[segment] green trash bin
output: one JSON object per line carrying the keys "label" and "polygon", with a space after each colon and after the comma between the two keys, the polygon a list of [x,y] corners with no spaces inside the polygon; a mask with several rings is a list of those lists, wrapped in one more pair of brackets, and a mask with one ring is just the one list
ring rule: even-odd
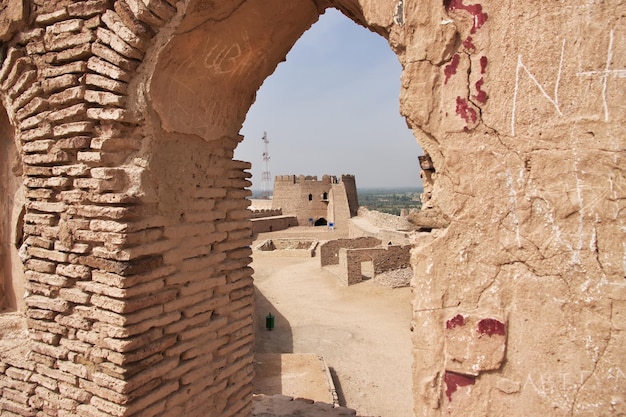
{"label": "green trash bin", "polygon": [[266,329],[270,331],[274,328],[275,321],[275,317],[270,313],[266,316]]}

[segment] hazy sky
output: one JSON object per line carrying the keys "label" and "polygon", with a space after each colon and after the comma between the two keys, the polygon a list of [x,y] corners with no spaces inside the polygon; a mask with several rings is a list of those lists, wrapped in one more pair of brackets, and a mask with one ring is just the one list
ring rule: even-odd
{"label": "hazy sky", "polygon": [[234,158],[252,162],[252,189],[262,189],[262,173],[265,169],[262,155],[264,151],[263,135],[266,131],[269,142],[269,169],[272,179],[278,175],[333,175],[354,174],[358,188],[420,186],[418,156],[423,153],[399,112],[399,100],[401,67],[395,55],[384,38],[357,25],[334,9],[328,9],[316,24],[300,38],[288,55],[286,62],[279,64],[275,72],[264,83],[258,92],[256,101],[251,108],[241,131],[245,138],[236,150]]}

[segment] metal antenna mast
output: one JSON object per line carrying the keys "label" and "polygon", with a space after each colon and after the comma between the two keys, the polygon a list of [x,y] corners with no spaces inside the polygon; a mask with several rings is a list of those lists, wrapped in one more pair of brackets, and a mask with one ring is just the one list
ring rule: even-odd
{"label": "metal antenna mast", "polygon": [[267,134],[265,131],[262,139],[264,143],[264,151],[262,155],[264,163],[264,170],[262,173],[262,190],[261,199],[269,199],[272,193],[271,186],[271,175],[269,169],[269,161],[270,157],[268,149],[269,140],[267,138]]}

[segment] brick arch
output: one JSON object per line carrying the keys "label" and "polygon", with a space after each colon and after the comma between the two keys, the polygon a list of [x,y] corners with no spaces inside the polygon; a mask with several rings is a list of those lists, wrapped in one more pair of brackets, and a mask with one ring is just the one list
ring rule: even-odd
{"label": "brick arch", "polygon": [[[249,415],[251,404],[253,325],[253,294],[250,261],[251,232],[246,190],[249,164],[233,160],[233,149],[241,139],[237,133],[259,86],[326,6],[307,1],[226,3],[122,0],[30,2],[30,28],[9,36],[0,73],[1,92],[23,154],[26,201],[24,254],[29,292],[25,300],[30,340],[28,360],[12,360],[10,376],[27,384],[27,396],[15,395],[2,406],[19,413],[138,416],[210,413],[224,417]],[[338,5],[356,21],[365,21],[357,4]]]}

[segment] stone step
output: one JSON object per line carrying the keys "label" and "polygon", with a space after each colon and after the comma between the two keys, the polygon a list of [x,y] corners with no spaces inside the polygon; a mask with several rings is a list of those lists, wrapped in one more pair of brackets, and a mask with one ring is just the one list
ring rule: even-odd
{"label": "stone step", "polygon": [[357,416],[356,410],[344,407],[335,407],[331,404],[319,402],[315,402],[312,400],[281,395],[269,395],[259,394],[253,396],[253,408],[252,417],[337,417],[344,416],[367,417],[369,416]]}

